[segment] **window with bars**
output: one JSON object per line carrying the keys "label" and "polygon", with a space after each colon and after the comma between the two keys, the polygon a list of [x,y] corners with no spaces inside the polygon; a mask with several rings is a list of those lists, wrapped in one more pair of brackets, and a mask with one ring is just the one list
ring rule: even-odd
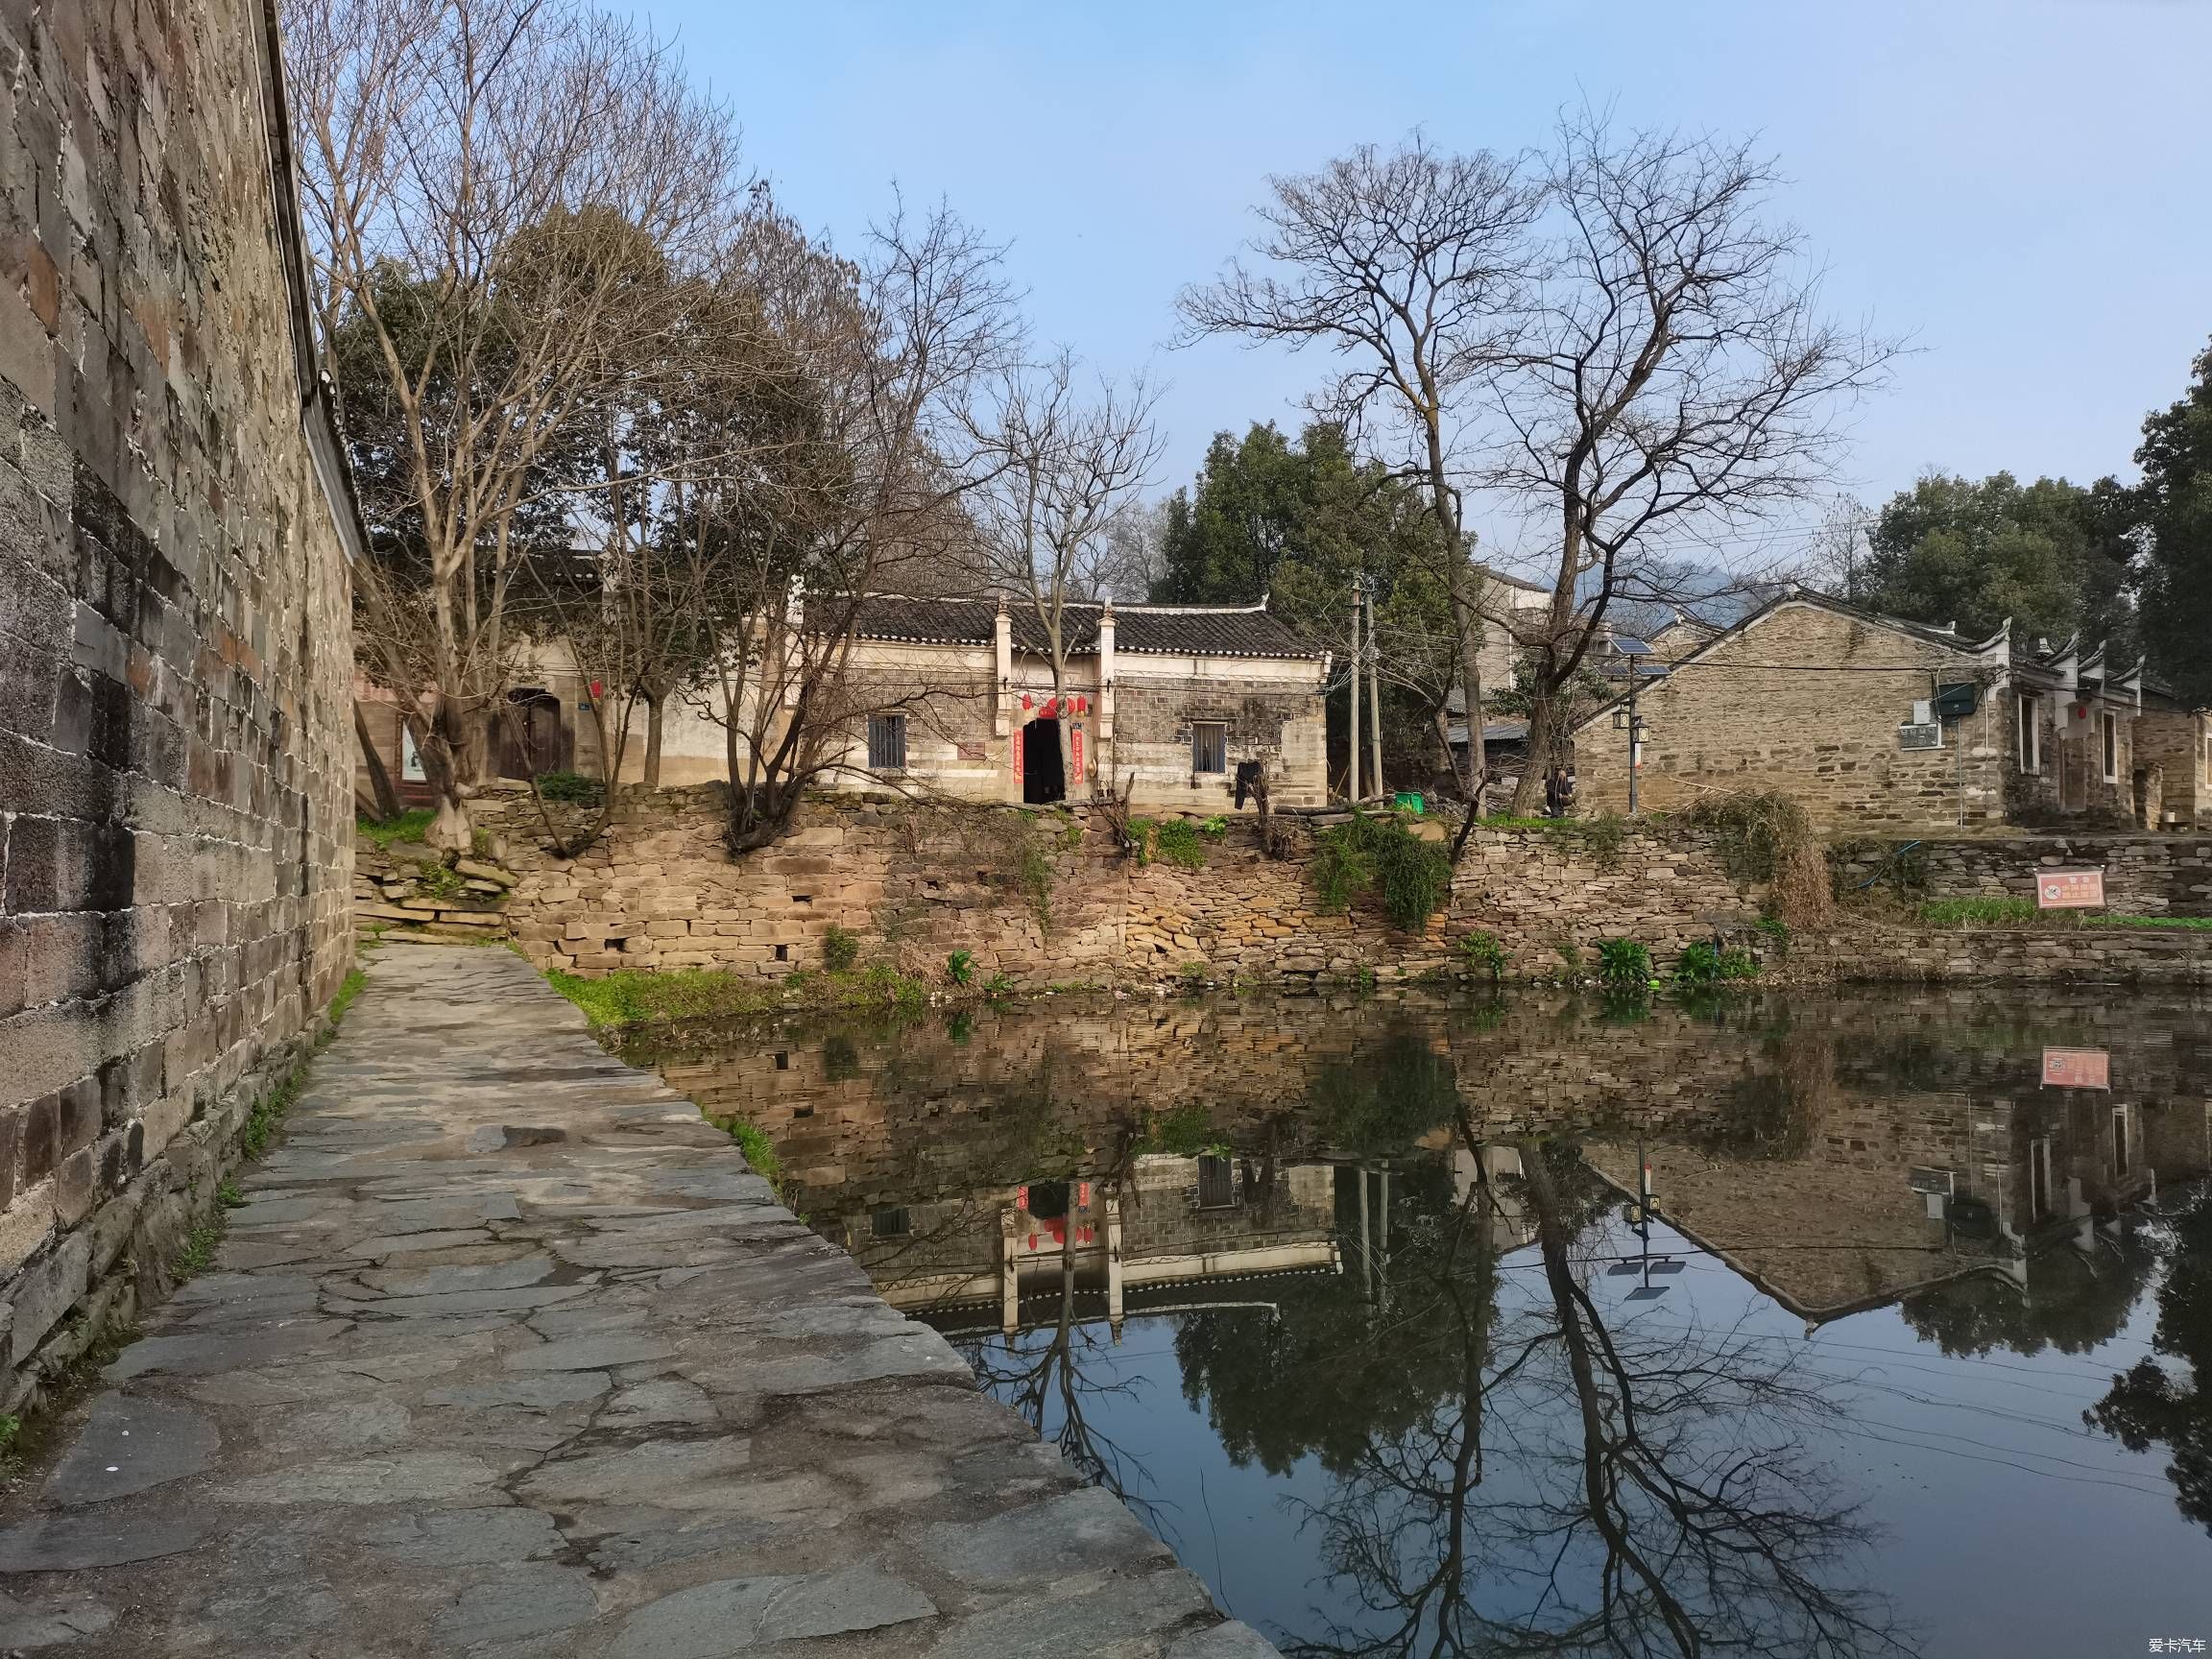
{"label": "window with bars", "polygon": [[2018,698],[2018,761],[2021,772],[2032,774],[2040,771],[2040,698],[2034,693],[2022,692]]}
{"label": "window with bars", "polygon": [[2118,774],[2117,742],[2118,722],[2115,714],[2106,710],[2103,716],[2104,776],[2107,781],[2116,781]]}
{"label": "window with bars", "polygon": [[1198,1161],[1197,1205],[1202,1209],[1233,1208],[1238,1202],[1236,1171],[1230,1158],[1214,1155],[1202,1155]]}
{"label": "window with bars", "polygon": [[1227,729],[1225,723],[1198,722],[1192,726],[1192,772],[1200,774],[1224,774],[1227,770]]}
{"label": "window with bars", "polygon": [[875,1210],[871,1216],[871,1234],[876,1238],[903,1238],[911,1236],[911,1223],[908,1210],[902,1207]]}
{"label": "window with bars", "polygon": [[906,766],[906,717],[902,714],[871,714],[868,723],[868,765],[871,770],[903,770]]}

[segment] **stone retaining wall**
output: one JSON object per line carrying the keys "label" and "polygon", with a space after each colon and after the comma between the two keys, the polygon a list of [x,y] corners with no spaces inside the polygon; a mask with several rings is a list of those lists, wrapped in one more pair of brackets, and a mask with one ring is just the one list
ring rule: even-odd
{"label": "stone retaining wall", "polygon": [[2185,930],[2165,931],[2095,928],[2049,932],[2021,929],[1913,929],[1883,927],[1845,932],[1806,944],[1795,953],[1807,971],[1840,983],[1910,981],[1984,985],[2168,984],[2212,989],[2212,933]]}
{"label": "stone retaining wall", "polygon": [[1628,833],[1611,850],[1574,830],[1480,831],[1461,861],[1448,907],[1419,934],[1397,931],[1368,898],[1346,915],[1323,911],[1310,874],[1316,832],[1305,819],[1284,818],[1286,856],[1265,856],[1252,813],[1230,819],[1196,870],[1123,857],[1101,819],[1083,810],[1039,814],[994,807],[928,808],[902,802],[826,800],[809,804],[782,844],[737,861],[723,853],[713,789],[665,791],[640,802],[599,846],[571,861],[531,851],[524,803],[508,802],[478,816],[497,828],[519,879],[508,907],[515,938],[534,963],[590,974],[621,967],[712,967],[770,977],[820,966],[827,930],[839,926],[914,973],[941,979],[950,950],[972,951],[976,983],[1000,974],[1023,988],[1205,976],[1417,975],[1452,964],[1466,932],[1492,931],[1507,950],[1509,974],[1556,974],[1564,945],[1591,965],[1599,939],[1623,935],[1644,941],[1663,962],[1689,941],[1721,935],[1751,943],[1758,899],[1735,886],[1698,837]]}
{"label": "stone retaining wall", "polygon": [[349,535],[357,536],[305,327],[304,270],[293,256],[289,166],[268,112],[280,107],[259,0],[208,0],[189,7],[0,6],[0,1411],[13,1412],[101,1331],[170,1284],[173,1257],[195,1220],[213,1213],[220,1173],[252,1096],[282,1071],[351,963]]}
{"label": "stone retaining wall", "polygon": [[2045,835],[2012,837],[1925,839],[1900,858],[1904,838],[1842,843],[1831,854],[1831,866],[1854,889],[1879,878],[1882,885],[1894,885],[1900,869],[1919,878],[1911,896],[1931,899],[2008,896],[2033,898],[2037,872],[2057,867],[2103,869],[2108,908],[2118,914],[2212,916],[2212,838],[2164,835]]}

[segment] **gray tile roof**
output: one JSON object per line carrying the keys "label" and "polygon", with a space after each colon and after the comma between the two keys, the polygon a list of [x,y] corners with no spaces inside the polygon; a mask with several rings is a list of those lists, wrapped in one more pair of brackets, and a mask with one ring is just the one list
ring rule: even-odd
{"label": "gray tile roof", "polygon": [[[1324,652],[1304,642],[1262,607],[1158,606],[1137,604],[1114,606],[1117,652],[1166,655],[1204,655],[1317,661]],[[937,598],[871,593],[859,599],[855,632],[860,638],[919,643],[988,645],[994,640],[998,602],[990,598]],[[1096,650],[1101,605],[1068,605],[1063,613],[1064,637],[1071,655],[1087,655]],[[1032,607],[1017,600],[1007,605],[1015,649],[1041,655],[1047,649],[1045,631]],[[847,602],[834,595],[809,600],[809,619],[818,623]]]}

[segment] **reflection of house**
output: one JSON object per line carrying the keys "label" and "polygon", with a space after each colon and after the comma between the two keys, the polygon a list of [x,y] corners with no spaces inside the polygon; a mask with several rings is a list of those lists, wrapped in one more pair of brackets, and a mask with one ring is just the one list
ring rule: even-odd
{"label": "reflection of house", "polygon": [[[1791,589],[1674,661],[1665,678],[1639,691],[1645,733],[1640,794],[1646,807],[1666,808],[1716,788],[1776,789],[1798,798],[1818,821],[1861,825],[2078,821],[2121,825],[2135,821],[2138,785],[2133,733],[2141,706],[2141,671],[2125,671],[2071,642],[2055,650],[2018,651],[2006,632],[1977,642],[1951,631],[1872,613],[1802,589]],[[1618,706],[1610,703],[1581,721],[1575,732],[1579,795],[1585,810],[1626,805],[1628,756],[1612,730]]]}
{"label": "reflection of house", "polygon": [[916,1202],[846,1219],[845,1241],[891,1305],[910,1310],[944,1310],[981,1304],[996,1305],[1009,1333],[1022,1323],[1021,1298],[1046,1290],[1057,1297],[1064,1285],[1104,1293],[1108,1317],[1119,1321],[1129,1294],[1142,1288],[1202,1284],[1269,1274],[1335,1269],[1339,1262],[1332,1235],[1332,1170],[1317,1164],[1264,1172],[1249,1160],[1226,1156],[1177,1157],[1154,1154],[1136,1157],[1125,1179],[1082,1178],[1027,1184],[1006,1190]]}
{"label": "reflection of house", "polygon": [[[1329,658],[1300,641],[1261,604],[1248,606],[1069,605],[1063,617],[1069,667],[1063,699],[1055,699],[1046,639],[1033,610],[986,598],[919,598],[872,593],[860,601],[840,696],[855,706],[843,770],[824,780],[828,787],[854,790],[893,783],[977,800],[1042,803],[1088,797],[1094,786],[1133,777],[1139,804],[1214,813],[1231,809],[1238,766],[1264,763],[1279,805],[1325,804],[1322,689]],[[592,706],[608,689],[588,685],[557,651],[545,651],[518,701],[535,723],[537,770],[601,769]],[[672,786],[726,777],[726,733],[701,698],[679,693],[664,711],[661,781]],[[371,734],[396,779],[405,763],[397,715],[387,704],[371,714]],[[642,776],[645,710],[632,710],[624,776]],[[532,760],[511,738],[497,758],[501,775],[515,775]]]}
{"label": "reflection of house", "polygon": [[[1824,1320],[1892,1301],[1962,1273],[1994,1270],[2024,1286],[2028,1260],[2056,1249],[2096,1256],[2102,1227],[2153,1196],[2159,1184],[2204,1172],[2212,1108],[2197,1102],[2067,1089],[2002,1095],[1981,1093],[1849,1095],[1832,1104],[1812,1144],[1793,1157],[1717,1157],[1700,1145],[1657,1139],[1645,1143],[1658,1213],[1808,1320]],[[1624,1195],[1634,1190],[1636,1144],[1586,1142],[1584,1155]]]}

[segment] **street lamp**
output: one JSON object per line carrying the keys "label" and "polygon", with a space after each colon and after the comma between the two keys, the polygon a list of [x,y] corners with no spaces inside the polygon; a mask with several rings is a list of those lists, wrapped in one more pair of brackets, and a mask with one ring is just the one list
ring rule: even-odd
{"label": "street lamp", "polygon": [[1625,660],[1627,670],[1627,691],[1625,707],[1614,709],[1613,728],[1627,733],[1629,753],[1627,812],[1634,817],[1639,809],[1639,781],[1642,744],[1646,724],[1637,709],[1639,673],[1638,659],[1654,655],[1653,647],[1641,639],[1618,635],[1612,641],[1615,651]]}

